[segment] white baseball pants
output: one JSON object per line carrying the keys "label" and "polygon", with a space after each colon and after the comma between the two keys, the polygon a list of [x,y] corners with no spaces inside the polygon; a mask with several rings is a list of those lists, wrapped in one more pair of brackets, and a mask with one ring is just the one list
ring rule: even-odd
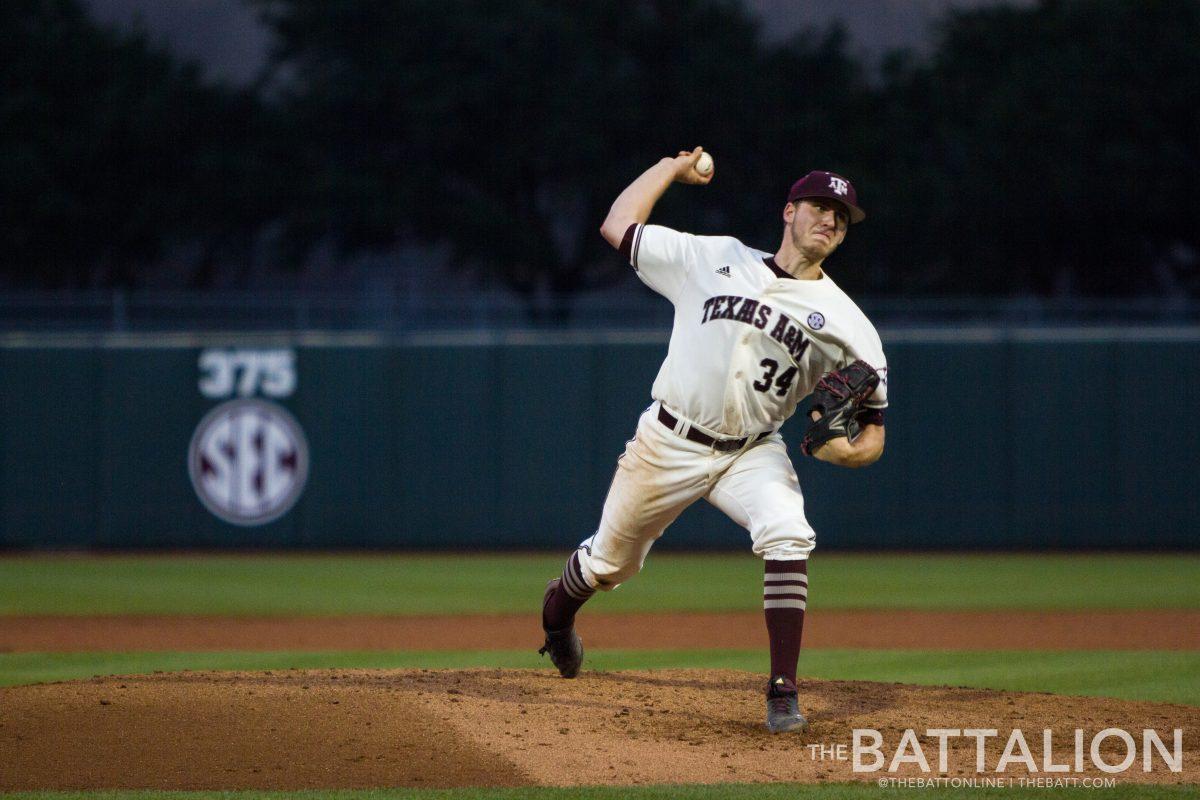
{"label": "white baseball pants", "polygon": [[579,560],[584,579],[594,588],[610,590],[639,572],[652,545],[685,508],[703,497],[749,531],[754,554],[769,560],[806,560],[815,545],[815,534],[805,517],[803,498],[795,472],[779,433],[725,453],[675,434],[658,420],[659,403],[655,402],[640,417],[635,436],[626,446],[608,493],[598,531],[581,545]]}

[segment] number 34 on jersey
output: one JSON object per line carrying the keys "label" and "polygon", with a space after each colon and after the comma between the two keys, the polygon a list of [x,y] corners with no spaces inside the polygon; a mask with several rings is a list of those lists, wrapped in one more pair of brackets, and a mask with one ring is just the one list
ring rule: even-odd
{"label": "number 34 on jersey", "polygon": [[[759,330],[767,330],[768,324],[772,326],[768,335],[783,346],[794,360],[799,361],[810,343],[798,325],[786,315],[755,299],[729,295],[718,295],[710,298],[704,302],[701,324],[716,320],[731,320],[748,324]],[[774,385],[777,395],[781,397],[786,396],[798,369],[794,364],[776,377],[780,365],[773,359],[765,358],[759,364],[766,372],[752,384],[757,391],[766,392]],[[772,324],[773,317],[777,320]]]}

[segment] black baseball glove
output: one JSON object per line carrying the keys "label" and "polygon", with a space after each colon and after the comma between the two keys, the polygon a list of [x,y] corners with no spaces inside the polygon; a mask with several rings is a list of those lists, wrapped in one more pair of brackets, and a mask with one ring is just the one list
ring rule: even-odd
{"label": "black baseball glove", "polygon": [[857,360],[842,369],[831,371],[822,377],[813,393],[812,410],[819,412],[822,416],[809,424],[801,444],[803,454],[811,456],[815,450],[834,438],[845,437],[853,441],[861,429],[860,423],[854,418],[859,414],[862,405],[875,390],[879,383],[879,374],[863,360]]}

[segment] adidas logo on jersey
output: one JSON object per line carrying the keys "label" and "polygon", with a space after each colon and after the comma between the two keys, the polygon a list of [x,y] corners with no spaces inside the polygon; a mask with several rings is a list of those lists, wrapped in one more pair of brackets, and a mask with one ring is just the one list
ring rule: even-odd
{"label": "adidas logo on jersey", "polygon": [[715,270],[716,274],[721,275],[725,277],[731,277],[731,268],[728,266],[723,266]]}

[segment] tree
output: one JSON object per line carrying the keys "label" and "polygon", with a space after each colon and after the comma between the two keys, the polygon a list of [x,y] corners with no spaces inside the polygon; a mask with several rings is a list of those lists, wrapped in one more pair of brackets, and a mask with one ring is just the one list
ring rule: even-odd
{"label": "tree", "polygon": [[[539,291],[558,299],[553,313],[562,314],[571,294],[613,282],[629,274],[596,232],[618,191],[658,158],[701,143],[715,153],[721,178],[703,198],[684,189],[667,195],[660,220],[708,209],[704,222],[757,232],[770,219],[772,247],[782,225],[776,218],[800,162],[807,131],[833,128],[820,101],[857,77],[835,38],[773,54],[760,45],[755,23],[738,3],[715,0],[580,0],[568,4],[528,0],[415,0],[401,4],[368,0],[258,0],[280,43],[272,61],[291,82],[285,105],[300,126],[312,186],[298,197],[289,219],[289,239],[303,248],[329,237],[345,250],[385,247],[409,237],[450,243],[457,263],[496,273],[534,308]],[[836,77],[819,67],[822,60],[836,61]]]}
{"label": "tree", "polygon": [[1196,269],[1200,253],[1200,208],[1193,196],[1200,174],[1200,4],[1192,0],[1091,0],[1087,2],[1046,0],[1033,8],[996,7],[950,14],[943,22],[939,46],[929,64],[893,63],[884,97],[887,140],[875,148],[881,174],[891,175],[882,194],[889,227],[882,244],[914,266],[895,265],[887,285],[892,290],[1104,295],[1197,292]]}
{"label": "tree", "polygon": [[0,5],[0,81],[0,196],[6,198],[0,212],[0,275],[16,286],[134,286],[164,253],[183,244],[199,244],[201,265],[226,247],[248,243],[269,217],[275,181],[277,157],[265,146],[276,127],[253,94],[204,85],[196,69],[150,46],[143,35],[122,36],[91,24],[76,0],[13,0]]}

